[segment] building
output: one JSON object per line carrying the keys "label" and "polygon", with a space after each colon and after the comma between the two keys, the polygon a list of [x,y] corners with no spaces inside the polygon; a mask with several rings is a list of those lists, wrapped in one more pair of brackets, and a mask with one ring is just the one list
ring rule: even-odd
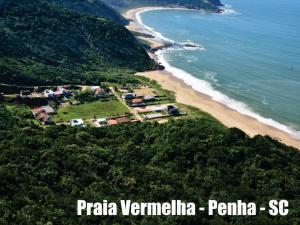
{"label": "building", "polygon": [[137,96],[133,93],[125,93],[122,95],[122,99],[125,101],[128,101],[133,99]]}
{"label": "building", "polygon": [[62,98],[63,96],[63,92],[61,91],[55,91],[54,94],[55,97],[58,98]]}
{"label": "building", "polygon": [[100,86],[93,86],[91,87],[92,91],[97,91],[95,90],[100,89]]}
{"label": "building", "polygon": [[44,124],[44,125],[48,125],[52,124],[52,120],[51,115],[50,117],[47,113],[43,112],[41,113],[36,117],[38,121]]}
{"label": "building", "polygon": [[50,89],[46,89],[46,91],[45,89],[43,93],[44,97],[49,98],[54,98],[55,96],[55,92],[54,91]]}
{"label": "building", "polygon": [[85,127],[85,124],[83,120],[81,119],[72,119],[70,123],[71,126],[73,127],[77,126],[81,127]]}
{"label": "building", "polygon": [[160,118],[165,117],[163,114],[159,113],[154,113],[152,114],[148,114],[144,115],[144,118],[147,120]]}
{"label": "building", "polygon": [[55,114],[55,109],[48,105],[46,106],[44,106],[36,108],[31,109],[32,113],[36,116],[40,114],[41,113],[51,114]]}
{"label": "building", "polygon": [[42,107],[38,107],[40,108],[35,108],[31,109],[31,113],[32,112],[34,116],[37,116],[42,113],[45,113],[45,109]]}
{"label": "building", "polygon": [[70,92],[65,89],[64,87],[60,86],[58,86],[56,91],[54,92],[54,96],[57,98],[69,97],[71,96]]}
{"label": "building", "polygon": [[147,105],[144,103],[144,99],[142,98],[137,98],[130,100],[129,105],[132,107],[143,107]]}
{"label": "building", "polygon": [[105,94],[106,94],[105,90],[101,88],[97,88],[96,90],[95,88],[94,95],[97,96],[101,96]]}
{"label": "building", "polygon": [[55,114],[55,109],[48,105],[47,106],[43,106],[40,108],[43,108],[45,112],[45,113],[50,114]]}
{"label": "building", "polygon": [[108,125],[108,123],[106,119],[107,118],[100,118],[102,119],[98,119],[92,120],[93,124],[97,127],[103,127]]}
{"label": "building", "polygon": [[25,98],[30,96],[31,92],[30,90],[21,90],[19,95],[21,98]]}
{"label": "building", "polygon": [[44,95],[38,92],[32,92],[30,96],[32,98],[44,98]]}
{"label": "building", "polygon": [[144,102],[144,99],[142,98],[136,98],[134,99],[133,99],[130,101],[132,105],[133,104],[140,104]]}
{"label": "building", "polygon": [[153,111],[158,112],[166,111],[167,109],[167,107],[165,106],[157,106],[153,108]]}
{"label": "building", "polygon": [[155,96],[149,95],[147,95],[143,97],[144,101],[154,101],[156,99]]}
{"label": "building", "polygon": [[180,114],[178,110],[175,106],[171,105],[168,105],[167,107],[167,111],[169,115],[174,115],[175,116],[180,115]]}

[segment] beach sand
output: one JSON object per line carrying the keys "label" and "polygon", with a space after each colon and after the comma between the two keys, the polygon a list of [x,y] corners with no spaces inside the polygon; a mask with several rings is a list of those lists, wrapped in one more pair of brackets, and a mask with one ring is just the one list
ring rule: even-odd
{"label": "beach sand", "polygon": [[[130,30],[141,33],[145,33],[146,31],[138,22],[136,18],[136,14],[141,11],[151,9],[160,9],[163,7],[143,7],[141,8],[133,9],[126,11],[123,15],[124,17],[130,21],[130,23],[125,27]],[[163,47],[166,45],[162,41],[155,38],[150,38],[138,36],[138,38],[145,41],[149,43],[150,47],[153,49],[158,49]],[[180,8],[175,8],[178,9],[182,9]]]}
{"label": "beach sand", "polygon": [[[276,128],[260,122],[256,119],[240,113],[214,100],[209,96],[196,91],[182,81],[175,77],[171,73],[164,71],[153,71],[138,73],[137,75],[143,76],[158,82],[163,88],[174,92],[176,96],[176,100],[180,103],[196,107],[208,113],[214,117],[227,127],[236,127],[244,131],[250,136],[254,136],[258,134],[270,136],[290,146],[300,149],[300,141],[292,137],[288,134]],[[145,31],[136,20],[136,13],[142,10],[149,9],[156,9],[160,7],[142,7],[144,8],[133,9],[124,13],[123,16],[131,21],[127,28],[134,31],[141,32],[145,32]],[[154,38],[142,38],[150,43],[151,48],[155,48],[163,46],[165,44]],[[153,59],[154,58],[153,54],[149,53]]]}

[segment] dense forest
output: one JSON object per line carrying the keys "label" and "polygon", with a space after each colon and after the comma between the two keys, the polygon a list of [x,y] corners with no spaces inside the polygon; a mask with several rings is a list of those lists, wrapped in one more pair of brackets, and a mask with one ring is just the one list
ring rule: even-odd
{"label": "dense forest", "polygon": [[[230,225],[234,224],[245,225],[300,225],[300,152],[267,137],[258,136],[250,138],[238,129],[227,129],[206,114],[198,119],[190,120],[177,120],[166,124],[150,123],[131,124],[101,128],[74,128],[62,126],[55,126],[45,129],[39,128],[31,123],[31,115],[22,108],[6,108],[1,105],[0,110],[0,224],[29,224],[67,224],[111,224],[120,225],[139,224],[146,225],[163,224],[174,225],[197,224]],[[289,216],[283,217],[270,217],[265,212],[253,217],[215,216],[208,217],[204,214],[190,217],[114,217],[76,216],[76,202],[77,198],[92,201],[130,199],[134,201],[159,202],[179,199],[205,205],[208,198],[226,202],[241,199],[245,201],[253,201],[259,204],[265,204],[271,199],[288,199],[290,204]]]}
{"label": "dense forest", "polygon": [[222,6],[220,0],[103,0],[104,2],[113,7],[119,10],[122,10],[134,7],[149,6],[178,6],[196,9],[203,9],[214,10],[212,11],[218,10],[218,6]]}
{"label": "dense forest", "polygon": [[123,79],[130,79],[126,76],[137,71],[149,70],[154,68],[154,62],[151,60],[143,47],[127,29],[107,19],[94,17],[90,17],[44,1],[18,0],[1,0],[0,6],[0,82],[11,84],[32,85],[38,85],[68,83],[96,83],[103,80],[114,81],[119,81]]}
{"label": "dense forest", "polygon": [[88,0],[48,0],[48,2],[51,1],[59,6],[61,6],[72,10],[76,12],[82,13],[86,15],[107,18],[113,20],[113,21],[122,25],[125,25],[129,22],[124,18],[116,11],[110,7],[99,0],[92,0],[94,1]]}

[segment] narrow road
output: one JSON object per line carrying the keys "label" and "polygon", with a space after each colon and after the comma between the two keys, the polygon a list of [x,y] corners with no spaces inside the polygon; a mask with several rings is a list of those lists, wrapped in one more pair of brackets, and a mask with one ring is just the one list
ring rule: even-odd
{"label": "narrow road", "polygon": [[140,116],[136,110],[128,106],[118,94],[118,92],[117,94],[113,87],[109,87],[109,88],[119,101],[128,108],[130,113],[132,113],[136,118],[137,119],[141,121],[145,120]]}

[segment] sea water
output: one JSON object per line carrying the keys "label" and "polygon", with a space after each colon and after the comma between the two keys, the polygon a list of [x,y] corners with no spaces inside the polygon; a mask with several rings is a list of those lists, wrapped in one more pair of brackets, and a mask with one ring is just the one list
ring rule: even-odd
{"label": "sea water", "polygon": [[[184,81],[198,91],[209,95],[214,99],[242,113],[256,118],[260,121],[285,131],[299,138],[300,132],[300,0],[227,0],[222,2],[226,4],[224,14],[215,14],[189,10],[159,10],[145,11],[137,15],[140,22],[158,38],[174,44],[171,48],[158,52],[159,60],[176,76]],[[192,44],[199,47],[185,48],[185,43]]]}

